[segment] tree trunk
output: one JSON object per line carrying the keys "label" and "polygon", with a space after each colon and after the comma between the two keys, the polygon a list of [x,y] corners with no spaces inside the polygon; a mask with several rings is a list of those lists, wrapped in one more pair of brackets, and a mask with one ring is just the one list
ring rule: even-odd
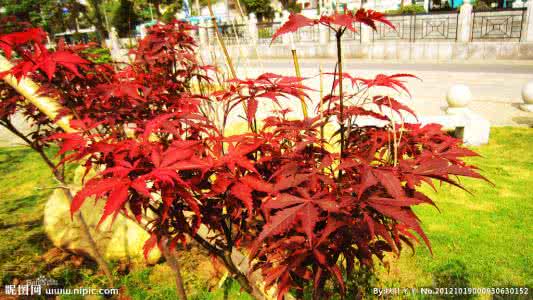
{"label": "tree trunk", "polygon": [[102,14],[100,4],[101,6],[101,0],[89,0],[88,2],[92,7],[94,11],[94,19],[90,22],[95,26],[97,34],[98,34],[100,39],[103,41],[108,38],[109,38],[107,29],[106,29],[104,21],[104,18]]}
{"label": "tree trunk", "polygon": [[199,0],[195,0],[195,4],[197,12],[197,15],[200,16],[201,16],[201,9]]}
{"label": "tree trunk", "polygon": [[181,275],[181,271],[176,251],[169,248],[168,242],[167,238],[161,241],[162,251],[163,254],[168,263],[175,273],[176,291],[179,300],[187,300],[187,297],[183,282],[182,276]]}
{"label": "tree trunk", "polygon": [[160,5],[159,1],[154,1],[153,6],[154,4],[154,8],[156,15],[157,20],[160,20],[162,15],[161,14],[160,9]]}

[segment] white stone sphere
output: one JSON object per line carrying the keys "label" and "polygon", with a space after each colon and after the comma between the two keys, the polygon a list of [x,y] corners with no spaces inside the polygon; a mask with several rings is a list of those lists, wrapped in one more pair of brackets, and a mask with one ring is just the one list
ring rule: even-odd
{"label": "white stone sphere", "polygon": [[453,84],[448,90],[446,97],[449,107],[453,107],[455,108],[468,106],[472,99],[472,94],[469,87],[463,84]]}
{"label": "white stone sphere", "polygon": [[533,81],[529,81],[523,86],[522,91],[522,98],[525,104],[533,104]]}

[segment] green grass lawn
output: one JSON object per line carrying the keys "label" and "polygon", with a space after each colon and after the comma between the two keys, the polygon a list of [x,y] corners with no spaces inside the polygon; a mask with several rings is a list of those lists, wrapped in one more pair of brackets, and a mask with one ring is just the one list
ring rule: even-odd
{"label": "green grass lawn", "polygon": [[414,257],[409,252],[404,254],[386,277],[388,284],[394,286],[431,286],[434,273],[448,264],[457,261],[464,263],[472,287],[523,286],[533,286],[533,208],[533,128],[492,128],[490,144],[474,148],[481,156],[467,160],[481,169],[481,173],[496,185],[492,186],[482,181],[467,178],[461,180],[473,195],[453,187],[443,185],[436,194],[429,188],[424,189],[432,199],[436,200],[441,213],[431,206],[417,206],[416,211],[423,223],[423,227],[432,243],[433,256],[423,246],[419,246]]}
{"label": "green grass lawn", "polygon": [[[533,214],[533,128],[492,128],[490,144],[474,148],[483,156],[469,159],[471,163],[480,167],[482,173],[496,185],[494,187],[480,180],[463,179],[464,183],[473,194],[443,185],[438,193],[425,189],[436,202],[441,212],[430,206],[419,206],[416,210],[432,243],[433,257],[423,245],[417,246],[414,257],[409,250],[403,252],[399,260],[393,262],[388,270],[379,269],[379,285],[393,287],[431,287],[436,275],[447,266],[464,264],[466,270],[459,270],[473,287],[520,286],[533,286],[533,239],[531,222]],[[54,184],[48,170],[37,154],[22,148],[0,148],[0,271],[3,285],[12,283],[16,279],[34,278],[41,274],[57,279],[71,287],[106,287],[104,277],[97,272],[94,264],[86,262],[79,266],[68,260],[59,265],[51,265],[42,258],[53,246],[48,240],[42,228],[42,210]],[[168,299],[175,294],[170,271],[162,265],[138,269],[120,277],[123,292],[134,299]],[[207,292],[204,284],[195,277],[195,263],[188,263],[184,256],[185,279],[195,299],[224,299],[224,289]],[[250,299],[240,293],[237,284],[228,284],[229,299]]]}

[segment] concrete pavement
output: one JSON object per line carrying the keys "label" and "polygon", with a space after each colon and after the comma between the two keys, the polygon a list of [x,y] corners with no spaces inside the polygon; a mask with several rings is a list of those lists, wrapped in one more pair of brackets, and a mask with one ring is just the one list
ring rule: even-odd
{"label": "concrete pavement", "polygon": [[[521,94],[522,86],[527,82],[533,80],[533,62],[527,61],[509,61],[484,63],[479,61],[468,63],[447,62],[433,63],[398,62],[385,61],[381,62],[352,60],[346,60],[344,64],[344,70],[354,76],[368,78],[380,73],[386,74],[407,73],[417,76],[422,80],[409,79],[406,84],[412,95],[411,99],[406,95],[399,96],[413,107],[421,115],[439,115],[444,114],[443,110],[447,105],[445,98],[448,88],[452,85],[457,83],[469,85],[474,98],[469,107],[489,120],[493,126],[511,125],[516,126],[533,126],[533,113],[521,111],[518,106],[522,103]],[[253,77],[265,72],[269,72],[287,75],[294,75],[292,60],[286,59],[269,59],[267,60],[240,60],[237,67],[239,75]],[[318,90],[319,80],[317,76],[320,64],[325,72],[333,72],[335,62],[331,60],[318,60],[302,59],[300,64],[303,77],[311,77],[305,84]],[[325,83],[325,87],[332,83],[330,79]],[[316,99],[317,93],[312,93]]]}

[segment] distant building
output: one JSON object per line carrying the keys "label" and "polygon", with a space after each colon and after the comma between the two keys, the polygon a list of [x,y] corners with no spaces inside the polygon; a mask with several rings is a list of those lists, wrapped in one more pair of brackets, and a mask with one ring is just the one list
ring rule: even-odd
{"label": "distant building", "polygon": [[[223,21],[230,20],[236,18],[240,16],[236,2],[233,0],[221,0],[214,3],[212,3],[212,7],[214,15],[220,20]],[[207,6],[203,6],[200,11],[202,16],[211,16]]]}

